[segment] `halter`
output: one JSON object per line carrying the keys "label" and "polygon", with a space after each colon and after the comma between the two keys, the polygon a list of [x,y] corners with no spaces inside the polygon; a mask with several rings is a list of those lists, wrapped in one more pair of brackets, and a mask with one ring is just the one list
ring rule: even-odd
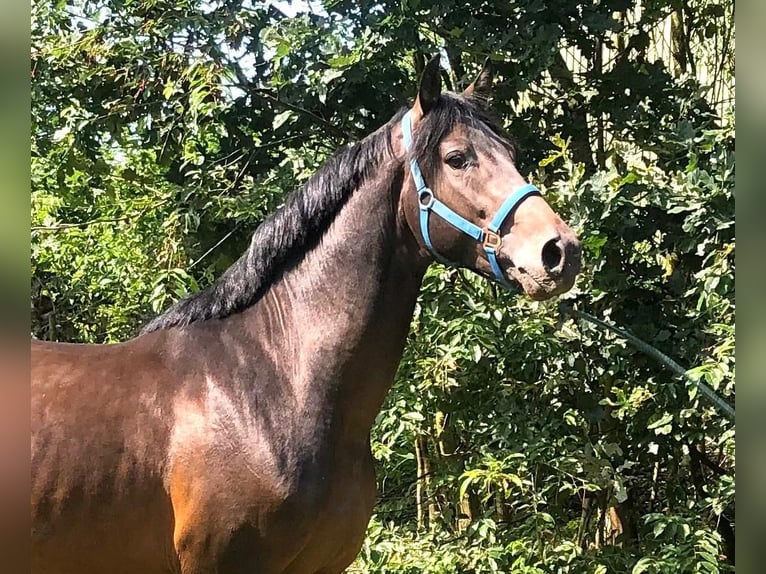
{"label": "halter", "polygon": [[[414,182],[416,186],[420,211],[420,228],[423,239],[428,249],[441,263],[453,264],[438,254],[431,242],[429,230],[429,218],[432,211],[454,227],[482,244],[496,280],[505,286],[509,284],[497,260],[497,254],[502,244],[502,238],[499,233],[501,226],[519,204],[527,197],[534,194],[540,195],[539,189],[532,184],[527,184],[516,190],[503,202],[487,227],[483,229],[464,218],[434,197],[433,192],[426,184],[416,159],[410,156],[410,166]],[[409,110],[402,119],[402,124],[405,148],[409,152],[412,146],[412,110]]]}

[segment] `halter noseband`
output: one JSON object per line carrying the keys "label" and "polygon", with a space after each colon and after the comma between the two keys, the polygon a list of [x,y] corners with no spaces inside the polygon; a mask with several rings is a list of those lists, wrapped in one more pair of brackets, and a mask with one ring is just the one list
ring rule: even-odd
{"label": "halter noseband", "polygon": [[[423,239],[430,252],[442,263],[452,263],[438,254],[431,242],[429,230],[429,218],[432,211],[453,226],[482,244],[496,280],[507,287],[508,283],[497,260],[497,254],[502,244],[502,239],[499,233],[500,229],[504,222],[518,205],[527,197],[534,194],[540,195],[539,189],[532,184],[527,184],[516,190],[504,201],[487,227],[483,229],[464,218],[434,197],[433,192],[426,184],[416,159],[410,156],[410,166],[414,182],[416,186],[420,211],[420,228]],[[402,119],[402,125],[405,148],[409,152],[412,146],[412,110],[409,110]]]}

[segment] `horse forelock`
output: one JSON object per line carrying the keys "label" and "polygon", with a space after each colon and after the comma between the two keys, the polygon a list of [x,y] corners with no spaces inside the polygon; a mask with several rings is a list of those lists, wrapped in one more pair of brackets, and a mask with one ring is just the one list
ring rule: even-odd
{"label": "horse forelock", "polygon": [[[442,161],[438,152],[440,143],[459,126],[473,128],[487,137],[490,145],[501,145],[508,149],[512,157],[516,157],[516,147],[510,137],[504,130],[483,99],[477,97],[445,92],[422,119],[420,124],[414,135],[412,151],[428,181],[435,178]],[[482,142],[473,142],[478,145]]]}

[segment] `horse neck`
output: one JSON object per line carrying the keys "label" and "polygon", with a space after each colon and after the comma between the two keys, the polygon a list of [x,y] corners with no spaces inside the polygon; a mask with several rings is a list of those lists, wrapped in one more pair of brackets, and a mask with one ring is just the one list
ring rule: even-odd
{"label": "horse neck", "polygon": [[259,315],[254,321],[267,321],[267,332],[276,333],[268,344],[275,346],[272,356],[289,357],[290,384],[293,396],[305,420],[322,420],[337,432],[366,438],[391,384],[402,354],[419,289],[427,263],[420,253],[399,206],[399,198],[404,180],[404,168],[402,160],[391,160],[380,167],[377,177],[367,182],[354,192],[315,248],[271,289],[251,313]]}

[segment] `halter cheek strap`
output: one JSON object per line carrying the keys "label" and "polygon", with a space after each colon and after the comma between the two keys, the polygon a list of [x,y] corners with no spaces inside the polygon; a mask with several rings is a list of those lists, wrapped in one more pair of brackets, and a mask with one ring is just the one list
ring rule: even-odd
{"label": "halter cheek strap", "polygon": [[[508,286],[508,282],[497,260],[497,254],[502,244],[500,228],[516,207],[529,195],[540,195],[539,189],[531,184],[527,184],[516,190],[504,201],[488,225],[483,229],[459,215],[435,197],[432,191],[426,184],[416,159],[411,154],[410,161],[410,168],[417,191],[419,207],[419,218],[421,233],[426,246],[436,259],[445,264],[453,264],[439,255],[432,245],[429,230],[429,219],[432,212],[440,217],[459,230],[482,244],[496,280],[502,284]],[[413,141],[412,134],[412,110],[409,110],[402,119],[402,125],[405,148],[411,151]]]}

